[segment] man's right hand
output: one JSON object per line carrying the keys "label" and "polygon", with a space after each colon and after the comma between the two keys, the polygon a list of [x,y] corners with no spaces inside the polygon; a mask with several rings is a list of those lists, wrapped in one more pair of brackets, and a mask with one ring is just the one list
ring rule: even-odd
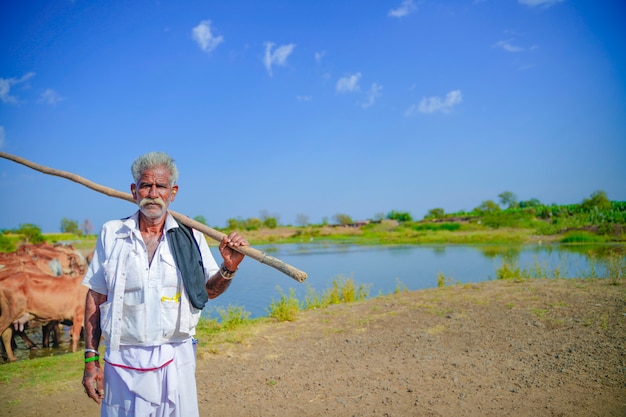
{"label": "man's right hand", "polygon": [[83,379],[82,383],[88,396],[93,399],[96,403],[100,404],[104,396],[104,383],[103,372],[98,363],[96,362],[91,362],[86,364],[85,365]]}

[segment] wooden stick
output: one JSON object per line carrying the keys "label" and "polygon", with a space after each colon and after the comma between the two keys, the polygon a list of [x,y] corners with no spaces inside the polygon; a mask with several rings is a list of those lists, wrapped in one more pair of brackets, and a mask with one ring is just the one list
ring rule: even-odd
{"label": "wooden stick", "polygon": [[[93,190],[106,195],[128,201],[136,204],[131,194],[122,192],[93,182],[73,173],[55,169],[40,165],[20,157],[3,152],[0,152],[0,157],[13,161],[46,174],[57,176],[64,178],[85,186]],[[250,246],[241,246],[234,249],[258,261],[274,268],[282,272],[292,278],[301,283],[305,281],[307,277],[306,273],[274,257],[268,255],[261,251]],[[209,227],[186,216],[171,210],[168,212],[182,223],[199,231],[213,239],[220,242],[225,234]]]}

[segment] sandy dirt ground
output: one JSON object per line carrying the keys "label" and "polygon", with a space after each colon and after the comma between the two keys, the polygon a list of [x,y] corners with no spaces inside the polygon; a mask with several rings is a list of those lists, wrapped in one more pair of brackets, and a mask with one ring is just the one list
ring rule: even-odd
{"label": "sandy dirt ground", "polygon": [[[200,345],[197,374],[201,416],[356,416],[626,416],[626,286],[613,284],[608,280],[569,280],[496,281],[403,293],[302,313],[295,322],[269,323],[252,326],[243,340],[235,344],[225,343],[209,350]],[[9,385],[0,386],[0,416],[99,416],[98,406],[85,396],[79,380],[74,388],[50,395],[21,391]]]}

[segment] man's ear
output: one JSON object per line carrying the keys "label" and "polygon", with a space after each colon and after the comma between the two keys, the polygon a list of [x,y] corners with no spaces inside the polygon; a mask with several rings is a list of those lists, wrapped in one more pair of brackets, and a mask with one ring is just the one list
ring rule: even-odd
{"label": "man's ear", "polygon": [[171,200],[173,201],[178,191],[178,185],[174,185],[172,188],[171,196]]}
{"label": "man's ear", "polygon": [[137,199],[136,188],[136,184],[132,183],[130,186],[131,191],[132,195],[135,200]]}

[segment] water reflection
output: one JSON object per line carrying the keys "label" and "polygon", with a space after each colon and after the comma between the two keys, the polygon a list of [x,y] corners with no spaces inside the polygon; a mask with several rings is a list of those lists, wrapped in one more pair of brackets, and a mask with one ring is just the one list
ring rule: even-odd
{"label": "water reflection", "polygon": [[[25,343],[19,335],[14,335],[14,354],[18,360],[32,359],[66,354],[72,353],[71,342],[69,331],[69,326],[63,325],[59,326],[59,347],[53,347],[51,341],[50,347],[42,348],[42,329],[40,324],[31,324],[37,322],[31,322],[29,327],[25,330],[26,335],[35,343],[36,349],[30,349]],[[6,354],[2,345],[0,351],[3,355],[0,355],[0,363],[6,363]],[[84,344],[81,339],[78,349],[82,351]]]}

